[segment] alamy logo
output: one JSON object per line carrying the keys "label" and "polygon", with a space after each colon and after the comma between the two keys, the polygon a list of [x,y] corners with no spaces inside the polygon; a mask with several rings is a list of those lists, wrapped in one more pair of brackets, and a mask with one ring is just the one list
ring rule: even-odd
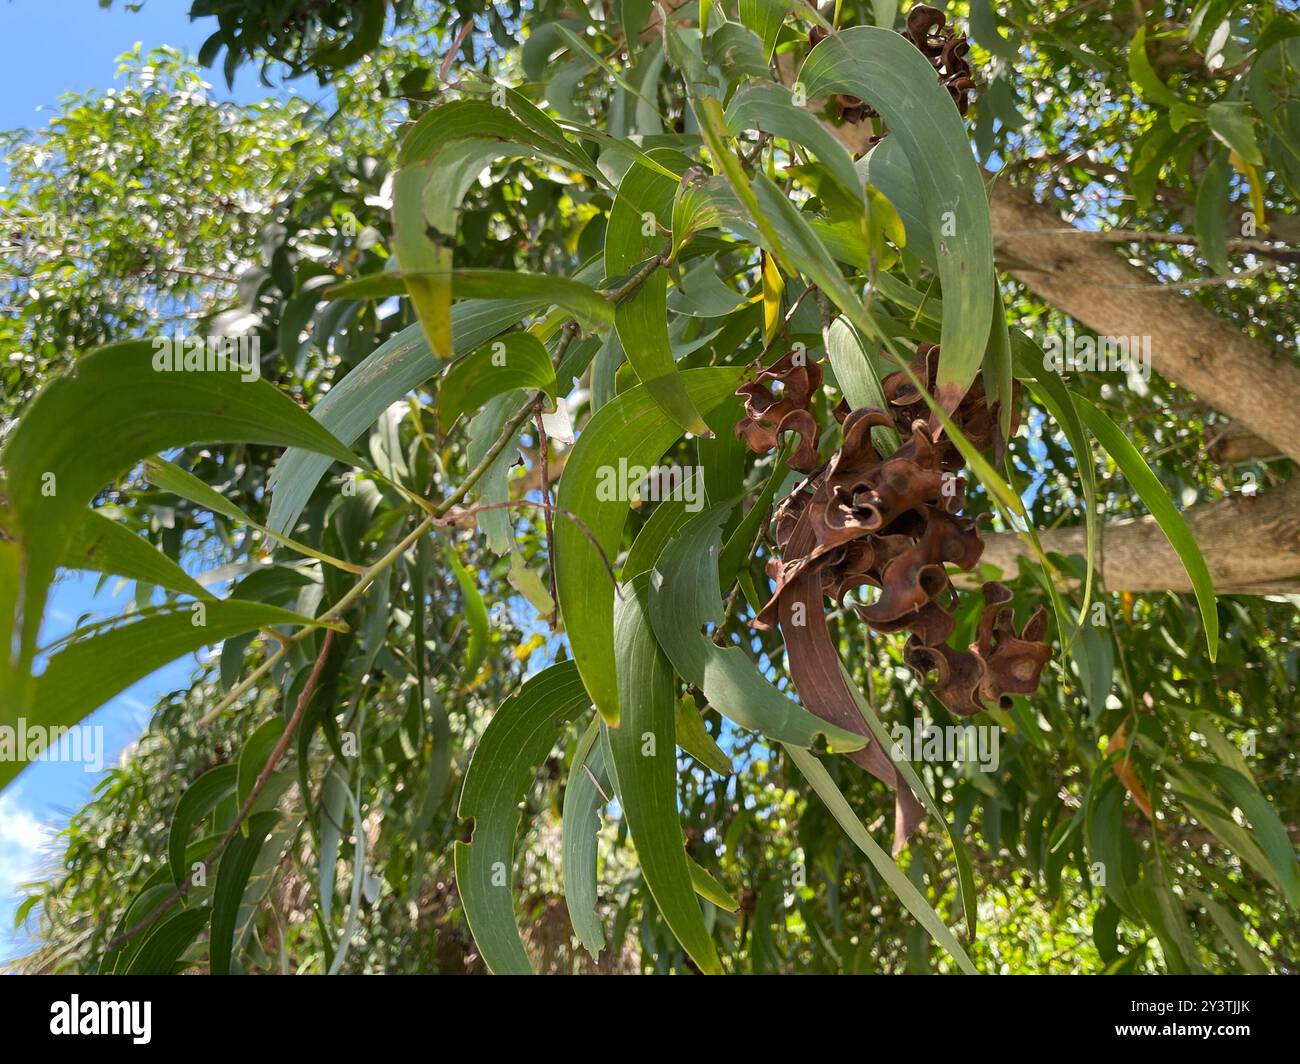
{"label": "alamy logo", "polygon": [[69,1001],[55,1001],[51,1006],[50,1032],[54,1035],[107,1035],[130,1036],[134,1044],[145,1045],[151,1041],[151,1002],[103,1001],[83,1001],[74,993]]}
{"label": "alamy logo", "polygon": [[227,371],[238,372],[242,381],[251,382],[260,378],[260,337],[256,335],[229,336],[225,335],[186,335],[178,329],[173,336],[158,336],[153,341],[153,369],[157,372],[201,372]]}
{"label": "alamy logo", "polygon": [[606,465],[597,468],[597,499],[602,502],[663,501],[683,501],[686,512],[699,513],[704,507],[704,480],[702,469],[679,466],[654,466],[649,468],[629,465],[626,458],[620,458],[618,466]]}
{"label": "alamy logo", "polygon": [[102,727],[85,725],[73,727],[29,724],[26,718],[19,718],[16,725],[0,725],[0,762],[14,762],[31,763],[42,758],[54,762],[81,763],[87,773],[99,772],[104,766],[104,736]]}
{"label": "alamy logo", "polygon": [[892,732],[893,745],[890,752],[893,760],[949,764],[963,762],[973,765],[984,773],[996,772],[1000,763],[1000,727],[974,724],[943,726],[925,723],[916,717],[911,728],[903,724],[895,725]]}
{"label": "alamy logo", "polygon": [[1149,382],[1151,374],[1151,336],[1105,336],[1077,335],[1067,330],[1064,334],[1052,333],[1047,336],[1044,345],[1043,368],[1054,370],[1058,373],[1075,372],[1121,372]]}

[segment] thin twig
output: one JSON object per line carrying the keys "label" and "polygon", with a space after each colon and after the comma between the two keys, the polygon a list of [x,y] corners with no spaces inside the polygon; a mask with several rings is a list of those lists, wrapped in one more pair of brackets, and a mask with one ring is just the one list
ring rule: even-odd
{"label": "thin twig", "polygon": [[649,276],[653,274],[659,267],[666,265],[669,260],[669,252],[665,250],[649,259],[623,284],[614,289],[601,293],[616,305],[639,288]]}
{"label": "thin twig", "polygon": [[[1070,226],[1035,229],[998,231],[994,235],[995,239],[1029,239],[1046,237],[1069,236],[1081,239],[1106,243],[1170,244],[1198,247],[1203,243],[1196,234],[1166,231],[1145,232],[1119,229],[1103,230],[1085,230]],[[1300,248],[1271,244],[1263,240],[1233,237],[1225,242],[1225,250],[1263,255],[1288,261],[1300,261]]]}
{"label": "thin twig", "polygon": [[[312,671],[300,695],[294,711],[274,749],[256,778],[252,788],[233,821],[217,844],[203,859],[202,864],[206,868],[217,862],[238,833],[261,795],[299,727],[317,687],[332,646],[335,633],[333,629],[326,629],[324,640]],[[141,933],[174,907],[189,891],[194,882],[192,877],[182,882],[168,897],[133,926],[110,940],[105,949],[105,953],[114,950]]]}
{"label": "thin twig", "polygon": [[518,499],[482,504],[461,510],[434,521],[435,524],[449,526],[461,519],[478,513],[521,506],[543,508],[549,515],[556,514],[573,522],[597,552],[614,586],[616,597],[622,598],[614,571],[606,553],[585,521],[570,511],[556,507],[547,501],[541,501],[526,499]]}
{"label": "thin twig", "polygon": [[475,26],[475,20],[471,16],[461,27],[454,42],[448,50],[440,65],[439,72],[439,81],[445,84],[456,55]]}
{"label": "thin twig", "polygon": [[[544,507],[547,544],[547,559],[550,595],[553,604],[557,602],[557,584],[555,560],[555,544],[553,514],[550,491],[549,466],[549,441],[543,421],[542,406],[540,402],[535,406],[535,420],[538,436],[538,450],[541,480],[540,486]],[[557,610],[553,608],[549,619],[550,627],[554,632],[558,618]]]}
{"label": "thin twig", "polygon": [[600,793],[606,804],[609,804],[612,800],[606,792],[595,775],[584,760],[582,767],[589,777],[599,793]]}
{"label": "thin twig", "polygon": [[[305,627],[286,639],[285,643],[246,678],[231,689],[218,705],[198,722],[206,727],[263,677],[299,642],[318,626],[340,619],[344,611],[361,596],[377,577],[398,559],[454,507],[461,503],[511,442],[544,394],[539,390],[533,392],[528,399],[503,427],[492,445],[454,490],[435,506],[421,502],[427,514],[407,537],[375,563],[364,571],[356,584],[333,606],[316,617],[313,625]],[[623,285],[605,295],[615,303],[633,292],[663,263],[664,253],[656,256]],[[559,364],[580,329],[575,320],[570,319],[563,325],[553,362]],[[612,570],[602,550],[601,555],[612,576]]]}

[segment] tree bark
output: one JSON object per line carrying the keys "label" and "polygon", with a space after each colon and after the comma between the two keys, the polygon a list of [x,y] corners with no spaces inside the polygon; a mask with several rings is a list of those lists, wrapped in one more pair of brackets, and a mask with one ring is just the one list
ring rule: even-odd
{"label": "tree bark", "polygon": [[[1206,560],[1217,593],[1223,594],[1300,594],[1300,480],[1294,479],[1257,496],[1236,495],[1187,509],[1183,514]],[[1153,518],[1145,517],[1103,524],[1099,530],[1098,569],[1105,590],[1113,592],[1191,592],[1191,584],[1179,558]],[[1018,557],[1033,558],[1030,549],[1012,532],[987,536],[981,564],[992,564],[1010,578],[1016,573]],[[1080,526],[1040,533],[1043,549],[1065,555],[1085,555],[1086,530]],[[955,581],[968,587],[977,581],[972,574],[953,574]]]}
{"label": "tree bark", "polygon": [[1207,449],[1210,456],[1214,461],[1222,465],[1232,465],[1252,461],[1271,460],[1281,457],[1276,447],[1255,435],[1248,430],[1234,424],[1228,424],[1208,441]]}
{"label": "tree bark", "polygon": [[995,183],[991,206],[997,249],[1009,272],[1030,290],[1102,336],[1151,336],[1153,369],[1269,442],[1285,456],[1300,461],[1300,366],[1292,358],[1277,353],[1171,287],[1163,286],[1149,273],[1129,265],[1115,249],[1103,243],[1061,232],[1062,222],[1056,212],[1035,202],[1029,194],[1004,182]]}

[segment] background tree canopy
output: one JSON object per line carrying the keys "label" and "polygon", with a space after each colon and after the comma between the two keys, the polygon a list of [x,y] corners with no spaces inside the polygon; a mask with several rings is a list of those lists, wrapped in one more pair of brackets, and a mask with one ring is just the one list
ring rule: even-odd
{"label": "background tree canopy", "polygon": [[[937,10],[886,2],[432,4],[422,0],[194,0],[190,17],[212,25],[200,66],[314,89],[247,108],[214,102],[202,68],[175,51],[128,55],[115,88],[65,100],[47,127],[5,134],[0,523],[0,725],[70,726],[154,668],[198,651],[192,686],[163,698],[145,735],[70,821],[60,865],[19,910],[41,929],[24,971],[1294,972],[1300,964],[1295,612],[1300,590],[1300,383],[1293,284],[1300,255],[1300,21],[1287,5],[1219,0],[1163,5],[970,0]],[[37,638],[50,581],[77,568],[135,582],[131,608],[43,647]],[[260,381],[197,360],[162,373],[159,339],[239,337],[260,353]],[[631,469],[658,465],[688,477],[672,496],[629,498]],[[925,726],[973,725],[985,747],[927,748]],[[0,760],[0,787],[24,765]]]}

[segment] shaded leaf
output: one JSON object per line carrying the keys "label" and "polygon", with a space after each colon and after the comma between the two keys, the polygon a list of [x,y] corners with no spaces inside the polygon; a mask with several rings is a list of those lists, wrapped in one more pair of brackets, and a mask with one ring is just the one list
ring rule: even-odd
{"label": "shaded leaf", "polygon": [[[616,556],[631,503],[618,489],[620,468],[652,466],[680,435],[680,428],[668,419],[644,385],[626,390],[592,416],[571,452],[558,491],[557,506],[581,519],[607,557]],[[617,724],[618,696],[614,672],[613,629],[614,588],[599,553],[575,521],[563,520],[555,526],[555,551],[558,600],[574,659],[596,706],[607,723]],[[706,413],[733,393],[741,371],[727,366],[683,371],[682,380],[697,409]]]}
{"label": "shaded leaf", "polygon": [[646,883],[664,919],[685,950],[705,974],[720,974],[722,965],[696,899],[677,807],[676,745],[674,728],[675,684],[672,669],[657,643],[647,613],[648,574],[643,574],[623,588],[623,596],[615,608],[615,645],[621,725],[604,731],[613,760],[611,771]]}
{"label": "shaded leaf", "polygon": [[516,922],[513,900],[514,842],[520,820],[519,805],[535,780],[539,767],[560,736],[559,728],[591,704],[573,662],[560,662],[533,676],[503,703],[492,718],[477,745],[465,777],[457,815],[474,821],[472,842],[455,844],[456,883],[468,922],[485,964],[495,974],[530,974],[534,973]]}

